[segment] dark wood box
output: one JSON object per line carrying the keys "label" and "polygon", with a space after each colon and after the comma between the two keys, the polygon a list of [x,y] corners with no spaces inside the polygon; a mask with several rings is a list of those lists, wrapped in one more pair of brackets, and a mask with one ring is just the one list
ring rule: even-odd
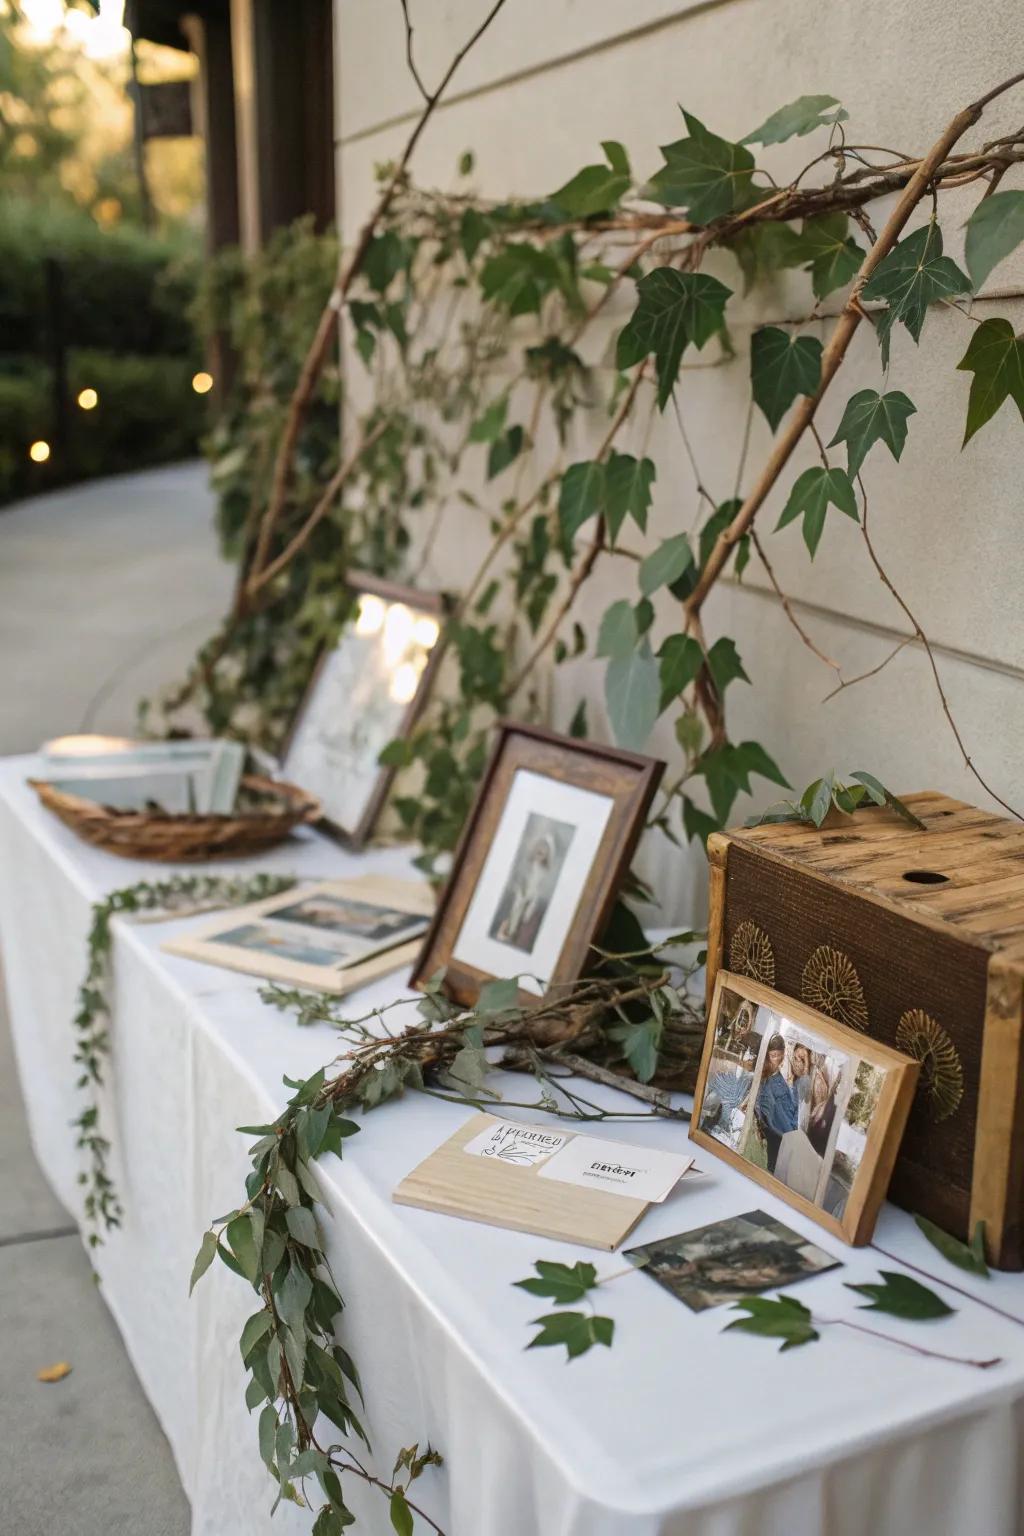
{"label": "dark wood box", "polygon": [[1000,1269],[1024,1269],[1024,1063],[1022,1059],[1022,1005],[1024,1001],[1024,825],[928,791],[905,798],[927,829],[920,832],[887,810],[871,807],[822,830],[800,824],[779,824],[710,836],[709,995],[720,966],[747,974],[922,1060],[921,1078],[890,1186],[890,1199],[964,1239],[984,1220],[989,1260]]}

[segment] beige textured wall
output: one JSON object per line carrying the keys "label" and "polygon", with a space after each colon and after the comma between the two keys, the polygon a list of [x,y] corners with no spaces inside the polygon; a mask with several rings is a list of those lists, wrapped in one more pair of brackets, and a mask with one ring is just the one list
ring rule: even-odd
{"label": "beige textured wall", "polygon": [[[911,152],[927,149],[957,108],[1024,66],[1024,14],[1018,0],[984,0],[973,8],[938,0],[719,0],[682,4],[658,0],[510,0],[421,141],[415,168],[419,181],[450,187],[461,150],[473,148],[480,192],[496,196],[550,192],[611,137],[624,141],[641,175],[657,168],[657,145],[680,136],[679,102],[723,135],[740,137],[778,106],[805,92],[829,92],[851,112],[851,138]],[[948,309],[931,311],[921,352],[900,328],[886,387],[904,389],[918,406],[900,467],[876,447],[866,473],[875,543],[932,638],[949,700],[978,766],[1010,801],[1024,804],[1024,630],[1020,617],[1024,428],[1012,404],[961,454],[969,377],[955,370],[973,327]],[[804,648],[781,612],[762,569],[752,562],[742,584],[723,587],[707,605],[708,634],[732,633],[755,686],[729,690],[731,732],[761,740],[798,787],[823,770],[868,767],[899,791],[933,786],[984,804],[985,796],[961,763],[920,650],[910,646],[878,677],[823,704],[833,675]],[[403,143],[418,100],[404,70],[399,0],[337,0],[338,164],[343,228],[350,237],[370,205],[374,164],[393,156]],[[821,647],[853,675],[879,663],[907,629],[902,615],[874,576],[855,525],[836,514],[812,567],[796,527],[768,540],[775,572]],[[718,500],[731,494],[748,395],[746,345],[751,328],[771,318],[806,313],[808,289],[791,279],[729,313],[739,356],[733,364],[683,374],[682,405],[702,476]],[[692,526],[698,511],[693,477],[670,411],[651,438],[658,469],[652,539]],[[484,0],[410,0],[423,75],[432,81],[484,10]],[[642,864],[677,917],[698,915],[703,898],[703,858],[651,838]],[[829,437],[854,389],[882,385],[877,345],[865,326],[819,419]],[[605,734],[599,665],[583,662],[559,668],[551,690],[551,724],[564,728],[581,688],[592,696],[591,729]],[[430,576],[457,589],[484,543],[456,514],[449,525]],[[1024,328],[1024,250],[997,268],[977,313],[1005,315]],[[581,616],[592,624],[614,596],[632,595],[633,570],[626,562],[608,561],[586,591]],[[991,108],[975,141],[1015,129],[1024,110],[1021,88]],[[978,194],[943,200],[948,252],[959,260],[963,246],[956,231]],[[758,522],[768,532],[797,473],[814,460],[799,454]],[[769,164],[778,177],[805,163],[807,139],[774,150]],[[737,819],[774,797],[773,787],[756,780],[757,800],[737,802]],[[749,461],[755,468],[770,439],[758,416]],[[736,263],[720,255],[710,270],[738,289]],[[670,725],[653,735],[648,749],[672,755]],[[587,356],[603,367],[608,337],[594,337]],[[585,456],[588,443],[578,438],[568,457]],[[1004,185],[1024,185],[1017,170]]]}

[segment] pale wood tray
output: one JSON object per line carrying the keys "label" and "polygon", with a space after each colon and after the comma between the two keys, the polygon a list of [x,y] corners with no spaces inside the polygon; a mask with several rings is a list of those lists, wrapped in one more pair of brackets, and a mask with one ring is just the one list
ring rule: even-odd
{"label": "pale wood tray", "polygon": [[394,1202],[607,1251],[615,1249],[630,1233],[646,1211],[650,1202],[540,1177],[540,1165],[525,1167],[464,1153],[463,1146],[501,1118],[484,1113],[475,1115],[404,1178],[392,1195]]}

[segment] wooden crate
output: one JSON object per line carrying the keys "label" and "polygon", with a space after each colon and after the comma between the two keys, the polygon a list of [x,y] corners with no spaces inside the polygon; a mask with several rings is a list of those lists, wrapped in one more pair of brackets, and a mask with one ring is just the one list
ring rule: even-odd
{"label": "wooden crate", "polygon": [[1024,1064],[1021,1059],[1024,994],[1024,825],[930,791],[904,797],[927,829],[914,829],[887,810],[865,809],[831,830],[786,823],[713,835],[709,838],[710,884],[708,999],[720,966],[753,977],[921,1060],[921,1077],[890,1188],[890,1199],[964,1239],[984,1220],[989,1258],[1000,1269],[1024,1269]]}

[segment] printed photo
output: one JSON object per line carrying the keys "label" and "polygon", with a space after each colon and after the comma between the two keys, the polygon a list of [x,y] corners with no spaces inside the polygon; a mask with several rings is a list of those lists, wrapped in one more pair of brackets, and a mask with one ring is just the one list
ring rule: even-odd
{"label": "printed photo", "polygon": [[533,949],[576,831],[574,826],[542,814],[530,813],[527,820],[489,931],[492,939],[529,954]]}
{"label": "printed photo", "polygon": [[698,1127],[836,1219],[841,1221],[863,1157],[868,1132],[885,1077],[886,1071],[763,1003],[757,1004],[726,988],[722,993]]}
{"label": "printed photo", "polygon": [[747,1296],[786,1286],[839,1266],[840,1261],[763,1211],[756,1210],[625,1251],[625,1258],[644,1267],[647,1273],[695,1312],[735,1302]]}
{"label": "printed photo", "polygon": [[279,931],[264,923],[250,923],[216,936],[217,945],[234,947],[307,966],[337,966],[345,963],[350,957],[350,952],[337,941],[326,940],[319,946]]}
{"label": "printed photo", "polygon": [[374,943],[407,935],[407,931],[422,931],[428,921],[420,915],[322,893],[318,893],[268,912],[275,922],[288,922],[354,938],[367,943]]}

